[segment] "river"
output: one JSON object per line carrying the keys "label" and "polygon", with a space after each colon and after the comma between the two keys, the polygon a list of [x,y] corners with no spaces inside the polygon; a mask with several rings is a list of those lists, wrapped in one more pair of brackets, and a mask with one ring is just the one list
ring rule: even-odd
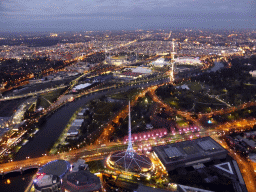
{"label": "river", "polygon": [[[49,116],[44,124],[40,125],[38,133],[34,137],[34,138],[21,148],[17,154],[15,155],[14,160],[19,160],[26,159],[26,157],[34,158],[35,157],[40,157],[48,151],[59,137],[69,120],[78,108],[81,107],[93,99],[99,98],[104,95],[111,94],[120,91],[127,90],[131,87],[123,87],[125,88],[120,88],[99,93],[88,95],[90,96],[84,96],[78,99],[73,102],[71,102],[60,108],[50,116]],[[215,62],[215,66],[209,70],[214,72],[224,67],[223,63]],[[132,87],[134,88],[142,85],[137,85]],[[148,83],[147,86],[151,85],[153,83]]]}
{"label": "river", "polygon": [[[150,86],[155,85],[159,83],[159,82],[155,82],[145,83],[143,87],[143,85],[137,85],[130,87],[124,87],[110,90],[82,97],[64,106],[57,110],[57,111],[47,118],[46,122],[39,127],[40,129],[36,135],[34,136],[33,140],[29,141],[26,145],[22,147],[16,155],[14,160],[19,160],[26,159],[28,156],[32,158],[35,157],[39,157],[43,154],[47,152],[48,150],[59,137],[69,120],[77,109],[87,103],[91,100],[99,98],[104,95],[112,94],[118,92],[122,91],[126,91],[131,88],[144,87],[144,88]],[[15,173],[11,173],[5,176],[4,178],[0,179],[0,192],[8,192],[12,191],[19,192],[23,192],[31,180],[36,171],[35,169],[24,172],[22,176],[19,172]],[[169,81],[170,80],[166,79],[161,81],[161,83]]]}
{"label": "river", "polygon": [[[49,116],[44,124],[40,125],[38,133],[34,137],[34,138],[21,148],[17,154],[15,155],[14,160],[22,160],[29,156],[31,158],[40,157],[49,150],[57,139],[58,139],[69,120],[77,109],[81,107],[87,103],[91,100],[99,98],[104,95],[112,94],[121,91],[126,91],[131,88],[143,87],[147,87],[152,85],[159,84],[159,82],[151,82],[144,85],[138,85],[130,87],[125,87],[93,94],[87,95],[89,96],[84,96],[74,101],[67,104],[60,108],[50,116]],[[35,174],[36,170],[29,170],[26,174],[20,175],[20,173],[13,173],[0,180],[0,192],[11,191],[20,192],[24,190],[32,178],[33,174]],[[225,66],[221,63],[215,61],[215,65],[210,71],[214,72]],[[169,81],[168,79],[161,82],[161,83]],[[7,179],[11,182],[8,185]]]}
{"label": "river", "polygon": [[2,178],[0,178],[0,191],[3,192],[24,192],[26,188],[31,180],[33,176],[37,171],[37,169],[31,169],[23,172],[22,176],[20,172],[10,173],[6,175]]}
{"label": "river", "polygon": [[99,94],[94,94],[89,96],[85,96],[78,99],[73,102],[68,103],[60,108],[46,119],[45,123],[39,126],[39,130],[37,134],[33,137],[33,139],[20,149],[18,153],[15,155],[14,160],[21,160],[26,159],[26,157],[34,158],[35,157],[40,157],[48,151],[59,137],[69,120],[78,108],[89,102],[90,100],[98,98],[106,94],[107,93],[97,93]]}
{"label": "river", "polygon": [[[25,146],[23,146],[15,156],[13,160],[21,160],[26,159],[26,157],[34,158],[36,157],[40,157],[48,151],[59,137],[64,129],[69,120],[75,112],[79,108],[83,106],[91,100],[99,98],[104,95],[112,94],[121,91],[126,91],[131,88],[143,87],[141,85],[137,85],[130,87],[124,87],[110,90],[98,93],[87,95],[89,96],[84,96],[72,102],[68,103],[59,109],[47,118],[45,123],[39,126],[39,130],[32,140],[28,142]],[[158,84],[158,82],[145,83],[144,87],[149,86],[154,84]]]}

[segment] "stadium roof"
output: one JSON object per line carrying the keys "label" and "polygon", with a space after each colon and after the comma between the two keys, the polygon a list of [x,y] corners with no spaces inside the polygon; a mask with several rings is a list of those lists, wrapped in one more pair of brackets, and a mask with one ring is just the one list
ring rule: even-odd
{"label": "stadium roof", "polygon": [[40,168],[38,172],[40,173],[44,173],[48,175],[56,175],[60,177],[60,178],[64,176],[68,171],[70,168],[70,163],[68,161],[62,160],[57,160],[49,162]]}

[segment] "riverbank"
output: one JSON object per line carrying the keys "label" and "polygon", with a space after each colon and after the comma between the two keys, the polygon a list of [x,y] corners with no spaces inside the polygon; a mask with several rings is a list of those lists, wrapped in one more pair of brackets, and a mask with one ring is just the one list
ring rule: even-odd
{"label": "riverbank", "polygon": [[50,156],[52,154],[56,154],[58,151],[58,146],[62,144],[62,146],[65,142],[66,137],[65,136],[70,128],[70,127],[72,123],[76,118],[78,113],[81,109],[81,106],[73,115],[70,119],[63,131],[57,140],[54,144],[53,146],[49,152]]}

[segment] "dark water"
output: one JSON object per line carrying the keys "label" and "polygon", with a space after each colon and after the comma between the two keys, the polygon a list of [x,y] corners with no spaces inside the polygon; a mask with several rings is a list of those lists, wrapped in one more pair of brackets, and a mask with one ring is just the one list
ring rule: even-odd
{"label": "dark water", "polygon": [[37,169],[31,169],[23,172],[22,176],[20,172],[10,173],[4,176],[3,179],[0,175],[0,191],[3,192],[24,192],[26,188],[30,182],[33,176],[37,171]]}
{"label": "dark water", "polygon": [[[49,149],[52,145],[59,137],[69,120],[74,113],[77,109],[90,101],[90,100],[98,98],[104,95],[112,94],[116,92],[125,91],[131,88],[141,87],[145,87],[157,84],[160,82],[151,82],[144,85],[138,85],[130,87],[126,87],[107,91],[83,97],[73,102],[69,103],[61,108],[50,116],[43,125],[40,126],[40,131],[34,136],[33,140],[29,141],[26,145],[21,148],[14,159],[15,160],[19,160],[26,159],[27,156],[31,157],[39,157]],[[23,192],[26,188],[37,170],[33,169],[34,170],[29,170],[22,175],[19,172],[6,175],[1,181],[0,177],[0,192]],[[7,184],[7,179],[10,179],[10,184]],[[162,80],[161,83],[162,83],[167,80]]]}
{"label": "dark water", "polygon": [[224,67],[224,64],[220,62],[214,62],[214,67],[207,71],[210,72],[215,72]]}
{"label": "dark water", "polygon": [[40,157],[50,149],[54,143],[59,137],[69,120],[77,109],[85,104],[92,99],[94,99],[103,95],[105,94],[103,93],[99,93],[96,95],[89,95],[91,96],[81,98],[62,107],[47,118],[45,123],[38,127],[40,128],[40,129],[33,139],[20,149],[18,153],[15,155],[14,160],[22,160],[27,158],[28,156],[32,158],[36,157]]}

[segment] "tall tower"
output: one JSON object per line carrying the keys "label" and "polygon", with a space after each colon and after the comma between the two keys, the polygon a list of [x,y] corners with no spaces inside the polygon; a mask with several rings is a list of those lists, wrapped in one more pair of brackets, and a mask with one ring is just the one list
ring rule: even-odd
{"label": "tall tower", "polygon": [[172,64],[172,68],[170,72],[170,82],[173,82],[174,80],[174,62],[170,63]]}
{"label": "tall tower", "polygon": [[175,48],[174,41],[172,41],[172,48],[171,57],[173,63],[175,52]]}
{"label": "tall tower", "polygon": [[107,52],[106,45],[104,45],[105,49],[104,51],[105,53],[105,59],[104,63],[107,64],[108,64]]}
{"label": "tall tower", "polygon": [[125,156],[129,158],[132,158],[134,155],[134,150],[132,145],[131,136],[131,122],[130,107],[130,100],[129,103],[129,110],[128,125],[128,148],[127,148]]}
{"label": "tall tower", "polygon": [[175,46],[174,41],[172,41],[172,45],[171,60],[172,68],[170,74],[170,81],[173,82],[174,80],[174,62],[175,50]]}
{"label": "tall tower", "polygon": [[115,168],[122,169],[125,171],[134,172],[138,173],[138,171],[141,172],[146,172],[154,168],[152,163],[149,158],[143,155],[140,155],[134,151],[132,144],[131,133],[131,123],[130,104],[130,100],[129,102],[129,107],[128,126],[128,146],[126,150],[127,151],[121,151],[115,152],[111,155],[109,157],[107,161],[108,162],[110,162],[106,164],[111,167],[112,166]]}

